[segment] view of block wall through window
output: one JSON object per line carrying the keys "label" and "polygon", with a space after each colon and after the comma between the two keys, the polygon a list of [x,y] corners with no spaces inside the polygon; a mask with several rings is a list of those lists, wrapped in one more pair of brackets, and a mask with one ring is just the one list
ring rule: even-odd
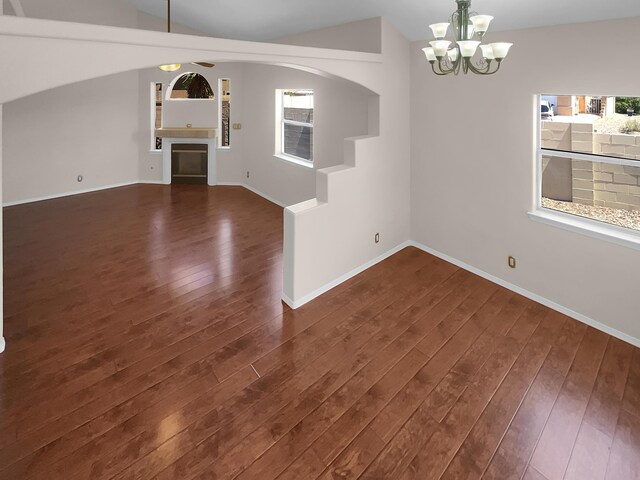
{"label": "view of block wall through window", "polygon": [[155,129],[160,129],[162,126],[162,112],[163,90],[162,83],[155,83],[151,84],[153,104],[156,107],[152,109],[152,139],[151,150],[162,150],[162,138],[156,137],[155,134]]}
{"label": "view of block wall through window", "polygon": [[286,155],[311,162],[313,161],[313,133],[314,111],[314,92],[311,90],[282,90],[282,96],[281,101],[282,109],[280,113],[281,117],[281,142],[280,151]]}
{"label": "view of block wall through window", "polygon": [[231,98],[230,79],[219,79],[220,105],[220,123],[219,146],[222,147],[230,147],[230,131],[231,125],[230,104]]}
{"label": "view of block wall through window", "polygon": [[540,128],[541,196],[540,203],[542,207],[564,212],[640,231],[640,97],[623,97],[542,95],[540,99]]}

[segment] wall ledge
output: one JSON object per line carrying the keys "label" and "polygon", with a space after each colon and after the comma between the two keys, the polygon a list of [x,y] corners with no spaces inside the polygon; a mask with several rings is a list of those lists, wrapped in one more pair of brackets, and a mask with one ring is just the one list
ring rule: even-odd
{"label": "wall ledge", "polygon": [[534,221],[569,231],[630,248],[640,250],[640,234],[625,228],[599,221],[567,213],[544,208],[540,208],[528,213],[529,218]]}

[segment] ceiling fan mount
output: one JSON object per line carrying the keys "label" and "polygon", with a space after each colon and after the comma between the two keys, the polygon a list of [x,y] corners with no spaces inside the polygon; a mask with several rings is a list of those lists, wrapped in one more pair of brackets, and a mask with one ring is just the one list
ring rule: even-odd
{"label": "ceiling fan mount", "polygon": [[[179,70],[183,65],[177,63],[175,64],[167,64],[161,65],[157,68],[167,72],[171,72]],[[167,0],[167,33],[171,33],[171,0]],[[211,68],[215,67],[215,64],[208,62],[190,62],[194,65],[200,66],[206,68]]]}

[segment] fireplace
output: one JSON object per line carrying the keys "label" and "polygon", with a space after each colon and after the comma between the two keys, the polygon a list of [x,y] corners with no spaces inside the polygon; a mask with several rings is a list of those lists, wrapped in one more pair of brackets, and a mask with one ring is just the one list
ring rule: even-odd
{"label": "fireplace", "polygon": [[208,170],[208,150],[209,146],[206,144],[183,144],[175,143],[171,145],[171,183],[207,184]]}

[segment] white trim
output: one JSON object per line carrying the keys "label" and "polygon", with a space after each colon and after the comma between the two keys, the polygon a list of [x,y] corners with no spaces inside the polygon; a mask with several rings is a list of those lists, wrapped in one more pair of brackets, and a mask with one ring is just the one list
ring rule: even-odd
{"label": "white trim", "polygon": [[218,182],[217,186],[244,186],[244,184],[239,182]]}
{"label": "white trim", "polygon": [[66,192],[62,193],[20,200],[7,202],[3,202],[3,207],[6,207],[24,204],[48,200],[93,192],[133,185],[141,182],[137,181],[132,181],[98,187],[70,192]]}
{"label": "white trim", "polygon": [[6,343],[4,337],[0,337],[0,353],[4,352],[6,345]]}
{"label": "white trim", "polygon": [[141,184],[147,184],[160,185],[164,185],[164,182],[161,180],[140,180],[136,183]]}
{"label": "white trim", "polygon": [[549,149],[540,147],[540,155],[585,161],[593,163],[599,163],[628,166],[639,168],[640,166],[640,162],[636,160],[627,159],[619,157],[596,154],[583,153],[560,150]]}
{"label": "white trim", "polygon": [[246,189],[279,206],[287,209],[288,205],[280,201],[269,195],[262,192],[254,187],[244,183],[240,182],[218,182],[215,186],[238,186],[242,187]]}
{"label": "white trim", "polygon": [[290,308],[295,309],[300,307],[344,282],[370,268],[376,264],[384,260],[411,245],[411,241],[406,241],[389,250],[381,255],[365,263],[310,293],[295,301],[291,299],[283,293],[282,299]]}
{"label": "white trim", "polygon": [[289,125],[307,127],[313,129],[313,123],[303,122],[298,121],[294,120],[285,119],[283,114],[283,119],[282,121],[284,125]]}
{"label": "white trim", "polygon": [[535,221],[598,239],[603,240],[633,249],[640,249],[640,234],[634,232],[626,228],[596,220],[582,217],[576,215],[544,208],[539,209],[528,213],[529,218]]}
{"label": "white trim", "polygon": [[308,160],[301,159],[301,158],[282,153],[277,153],[273,155],[274,159],[285,161],[289,163],[293,164],[307,168],[313,169],[314,167],[313,162]]}
{"label": "white trim", "polygon": [[518,286],[447,255],[414,241],[410,241],[408,244],[442,259],[461,268],[484,278],[494,283],[528,298],[549,308],[606,333],[610,335],[640,348],[640,340],[618,330],[608,326],[541,296],[524,289]]}
{"label": "white trim", "polygon": [[285,209],[288,205],[278,200],[273,197],[258,190],[254,187],[244,183],[240,185],[265,199]]}
{"label": "white trim", "polygon": [[[164,181],[156,180],[138,180],[140,181],[125,182],[125,183],[109,185],[92,189],[73,192],[69,192],[34,198],[3,203],[3,207],[7,207],[47,200],[87,193],[133,185],[137,184],[166,185]],[[240,186],[283,208],[289,206],[271,196],[260,191],[254,187],[240,182],[218,182],[215,186]]]}

